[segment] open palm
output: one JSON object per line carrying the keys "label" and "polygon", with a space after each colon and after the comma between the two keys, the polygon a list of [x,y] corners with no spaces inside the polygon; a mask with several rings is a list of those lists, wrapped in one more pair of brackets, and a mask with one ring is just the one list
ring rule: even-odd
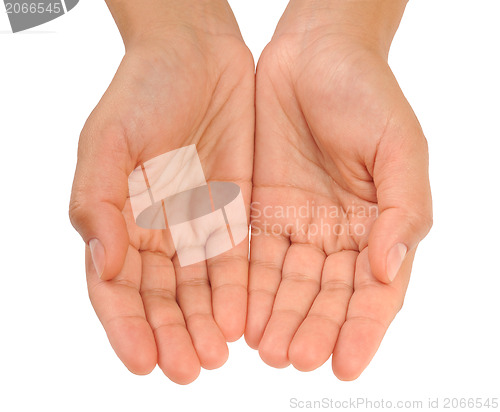
{"label": "open palm", "polygon": [[128,175],[139,165],[159,155],[195,143],[207,181],[229,181],[239,184],[248,207],[251,193],[254,123],[254,67],[251,55],[244,44],[234,22],[234,33],[210,34],[182,26],[158,40],[128,50],[107,92],[88,120],[81,135],[77,167],[70,208],[71,222],[94,251],[87,247],[87,275],[90,298],[116,353],[130,370],[139,374],[149,373],[157,363],[169,378],[178,383],[189,383],[199,375],[200,366],[209,369],[221,366],[228,357],[226,341],[237,340],[243,333],[245,323],[248,264],[248,239],[230,251],[205,262],[185,267],[179,266],[170,235],[167,231],[141,229],[134,222],[128,197]]}
{"label": "open palm", "polygon": [[285,367],[291,363],[300,370],[312,370],[322,365],[333,354],[333,369],[339,378],[349,380],[358,377],[374,355],[390,323],[402,305],[410,274],[415,248],[430,228],[431,205],[427,171],[427,149],[425,139],[417,121],[384,59],[374,51],[332,36],[325,35],[308,42],[295,36],[277,37],[269,44],[258,63],[256,103],[257,112],[252,219],[252,229],[248,316],[245,337],[250,346],[256,348],[265,362],[274,367]]}

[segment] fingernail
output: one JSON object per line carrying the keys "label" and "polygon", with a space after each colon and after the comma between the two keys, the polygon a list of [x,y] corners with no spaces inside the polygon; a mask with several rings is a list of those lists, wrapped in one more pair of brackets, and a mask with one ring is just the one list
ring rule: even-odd
{"label": "fingernail", "polygon": [[94,266],[100,279],[104,271],[105,263],[105,252],[104,248],[102,244],[98,239],[95,238],[89,241],[89,246]]}
{"label": "fingernail", "polygon": [[400,269],[407,252],[407,246],[401,243],[398,243],[389,251],[387,259],[387,275],[390,282],[392,282],[396,277]]}

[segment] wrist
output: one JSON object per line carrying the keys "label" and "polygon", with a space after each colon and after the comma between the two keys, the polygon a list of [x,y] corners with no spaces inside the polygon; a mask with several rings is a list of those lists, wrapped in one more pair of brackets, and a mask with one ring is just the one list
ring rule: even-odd
{"label": "wrist", "polygon": [[145,1],[129,0],[105,0],[110,10],[122,36],[125,45],[127,49],[138,43],[148,43],[152,41],[161,40],[178,31],[186,30],[208,34],[219,35],[232,35],[241,37],[237,23],[226,0],[149,0]]}
{"label": "wrist", "polygon": [[291,0],[275,32],[275,37],[290,35],[297,36],[312,42],[326,35],[334,36],[340,40],[358,44],[362,47],[369,48],[386,57],[398,27],[408,0]]}

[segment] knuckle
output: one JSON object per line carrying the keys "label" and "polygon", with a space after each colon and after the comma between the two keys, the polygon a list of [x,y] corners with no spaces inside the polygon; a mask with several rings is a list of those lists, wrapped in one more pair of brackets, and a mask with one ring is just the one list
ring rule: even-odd
{"label": "knuckle", "polygon": [[401,312],[404,306],[405,302],[405,297],[403,296],[399,301],[397,304],[396,309],[396,314]]}
{"label": "knuckle", "polygon": [[85,223],[87,214],[85,204],[81,201],[81,197],[74,193],[70,201],[69,208],[69,215],[70,221],[73,227],[77,230]]}
{"label": "knuckle", "polygon": [[421,227],[428,233],[432,227],[433,225],[433,216],[431,211],[425,213],[423,213],[419,215],[419,222]]}
{"label": "knuckle", "polygon": [[429,232],[433,224],[433,217],[431,211],[418,211],[413,214],[409,222],[415,232],[419,233],[425,232],[423,233],[427,234]]}
{"label": "knuckle", "polygon": [[424,134],[423,133],[419,136],[421,136],[419,140],[419,141],[422,146],[421,146],[423,151],[427,154],[428,154],[429,150],[429,145],[428,140]]}

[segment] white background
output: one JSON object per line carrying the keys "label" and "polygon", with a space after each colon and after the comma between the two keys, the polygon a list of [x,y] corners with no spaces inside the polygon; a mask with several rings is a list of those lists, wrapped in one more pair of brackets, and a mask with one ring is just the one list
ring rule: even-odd
{"label": "white background", "polygon": [[[170,382],[158,368],[148,377],[132,376],[115,356],[89,303],[85,283],[82,242],[69,223],[67,208],[76,158],[77,139],[84,121],[108,85],[121,58],[124,47],[103,0],[83,1],[66,16],[24,33],[11,34],[2,4],[0,12],[0,354],[0,411],[181,411],[185,410],[254,411],[289,411],[291,397],[306,400],[368,397],[373,400],[426,400],[436,397],[500,397],[500,270],[499,266],[500,160],[500,2],[496,0],[412,0],[392,48],[390,63],[419,118],[430,143],[432,184],[435,206],[435,225],[430,235],[420,246],[404,308],[390,329],[374,361],[356,382],[347,383],[336,380],[328,363],[312,373],[301,373],[291,367],[278,371],[265,365],[243,340],[230,345],[230,360],[218,371],[204,371],[196,382],[184,388]],[[257,58],[270,36],[287,1],[283,0],[231,0],[245,38]]]}

